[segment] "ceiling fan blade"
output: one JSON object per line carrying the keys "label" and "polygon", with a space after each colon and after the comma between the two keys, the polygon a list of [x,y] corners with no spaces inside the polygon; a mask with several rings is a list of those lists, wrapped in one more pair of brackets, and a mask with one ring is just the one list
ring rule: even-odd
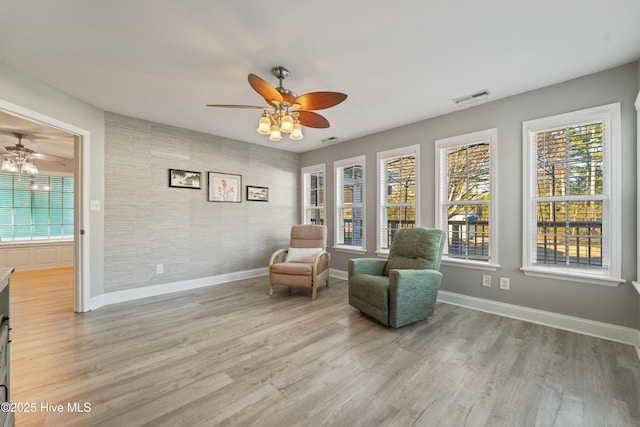
{"label": "ceiling fan blade", "polygon": [[245,109],[272,109],[273,107],[268,106],[264,106],[242,105],[238,105],[216,104],[208,104],[205,106],[212,107],[232,108]]}
{"label": "ceiling fan blade", "polygon": [[41,161],[52,162],[62,162],[66,160],[69,160],[62,157],[51,155],[40,153],[34,153],[30,156],[36,159]]}
{"label": "ceiling fan blade", "polygon": [[310,111],[306,111],[302,110],[303,111],[298,111],[299,115],[299,120],[301,125],[312,128],[329,128],[330,126],[328,120],[319,114]]}
{"label": "ceiling fan blade", "polygon": [[297,97],[294,102],[301,105],[300,109],[305,110],[320,110],[332,107],[342,102],[347,98],[346,94],[335,92],[312,92]]}
{"label": "ceiling fan blade", "polygon": [[249,83],[253,89],[265,99],[270,105],[274,100],[278,103],[282,103],[283,99],[279,91],[270,84],[264,80],[254,74],[249,74],[248,79]]}

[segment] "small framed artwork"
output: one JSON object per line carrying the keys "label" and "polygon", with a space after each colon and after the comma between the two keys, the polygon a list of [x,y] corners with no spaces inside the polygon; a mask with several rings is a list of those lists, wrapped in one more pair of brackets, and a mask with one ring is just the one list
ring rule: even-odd
{"label": "small framed artwork", "polygon": [[208,172],[208,179],[209,189],[208,196],[208,200],[215,202],[233,202],[237,203],[241,202],[242,175],[240,175],[215,172]]}
{"label": "small framed artwork", "polygon": [[268,202],[268,191],[269,191],[268,187],[247,186],[247,195],[246,197],[247,201],[257,201]]}
{"label": "small framed artwork", "polygon": [[169,187],[183,188],[196,189],[201,189],[202,176],[201,172],[185,171],[186,170],[169,169]]}

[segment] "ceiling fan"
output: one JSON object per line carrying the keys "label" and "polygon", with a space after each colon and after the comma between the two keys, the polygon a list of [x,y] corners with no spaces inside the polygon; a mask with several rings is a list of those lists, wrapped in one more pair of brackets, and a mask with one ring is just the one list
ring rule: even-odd
{"label": "ceiling fan", "polygon": [[327,119],[314,111],[330,108],[340,103],[346,99],[347,95],[342,93],[325,91],[308,93],[299,96],[292,91],[283,87],[283,80],[291,73],[283,66],[276,66],[271,69],[272,74],[279,80],[279,86],[275,87],[254,74],[248,74],[249,85],[267,102],[268,106],[242,105],[212,104],[206,105],[212,107],[262,109],[263,113],[259,121],[258,134],[269,135],[269,139],[273,141],[280,141],[283,133],[289,133],[292,140],[299,140],[303,138],[301,125],[313,128],[326,128],[330,126]]}
{"label": "ceiling fan", "polygon": [[22,133],[12,133],[18,139],[18,143],[14,146],[6,146],[4,151],[0,151],[0,154],[5,156],[4,160],[0,169],[5,172],[33,175],[40,173],[34,163],[34,160],[49,162],[56,162],[64,166],[64,158],[56,156],[41,153],[37,153],[33,150],[26,147],[22,144],[22,140],[28,136]]}

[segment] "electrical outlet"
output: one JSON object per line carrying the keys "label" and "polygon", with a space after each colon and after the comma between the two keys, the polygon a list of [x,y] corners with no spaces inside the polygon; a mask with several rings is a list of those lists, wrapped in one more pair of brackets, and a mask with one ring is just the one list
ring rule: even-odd
{"label": "electrical outlet", "polygon": [[156,269],[156,273],[159,274],[163,274],[164,270],[163,269],[163,264],[157,264]]}
{"label": "electrical outlet", "polygon": [[507,290],[511,289],[510,288],[510,279],[506,277],[500,277],[500,289]]}
{"label": "electrical outlet", "polygon": [[489,275],[483,275],[482,278],[482,286],[487,287],[491,287],[491,276]]}

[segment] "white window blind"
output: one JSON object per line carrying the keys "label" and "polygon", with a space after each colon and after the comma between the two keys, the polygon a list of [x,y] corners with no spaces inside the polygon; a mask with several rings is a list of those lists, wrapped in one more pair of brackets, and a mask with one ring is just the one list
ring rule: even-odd
{"label": "white window blind", "polygon": [[74,234],[74,177],[66,177],[39,175],[31,176],[2,173],[0,177],[0,237],[2,241],[36,241],[72,239]]}
{"label": "white window blind", "polygon": [[536,132],[536,193],[534,200],[537,220],[536,229],[536,239],[532,243],[535,247],[535,264],[567,265],[572,266],[603,266],[603,259],[609,258],[602,238],[607,234],[604,218],[605,212],[604,206],[606,199],[603,189],[603,149],[605,144],[603,130],[605,124],[601,121]]}
{"label": "white window blind", "polygon": [[336,243],[337,248],[364,250],[365,229],[364,212],[365,177],[365,159],[363,155],[355,158],[334,162],[336,189],[336,213],[335,217]]}
{"label": "white window blind", "polygon": [[620,103],[603,106],[526,122],[523,125],[525,184],[524,188],[523,269],[527,275],[544,275],[596,284],[616,285],[620,280],[620,220]]}
{"label": "white window blind", "polygon": [[304,224],[321,225],[325,225],[325,164],[307,167],[302,169],[303,205],[303,211],[302,220]]}
{"label": "white window blind", "polygon": [[436,225],[447,233],[447,244],[445,248],[445,259],[496,264],[497,260],[497,234],[494,208],[496,195],[495,165],[497,138],[497,129],[490,129],[436,141],[436,182],[438,190],[436,197]]}
{"label": "white window blind", "polygon": [[400,228],[414,227],[418,225],[418,169],[418,145],[395,150],[378,153],[378,186],[378,232],[377,251],[384,253],[388,252],[396,232]]}

